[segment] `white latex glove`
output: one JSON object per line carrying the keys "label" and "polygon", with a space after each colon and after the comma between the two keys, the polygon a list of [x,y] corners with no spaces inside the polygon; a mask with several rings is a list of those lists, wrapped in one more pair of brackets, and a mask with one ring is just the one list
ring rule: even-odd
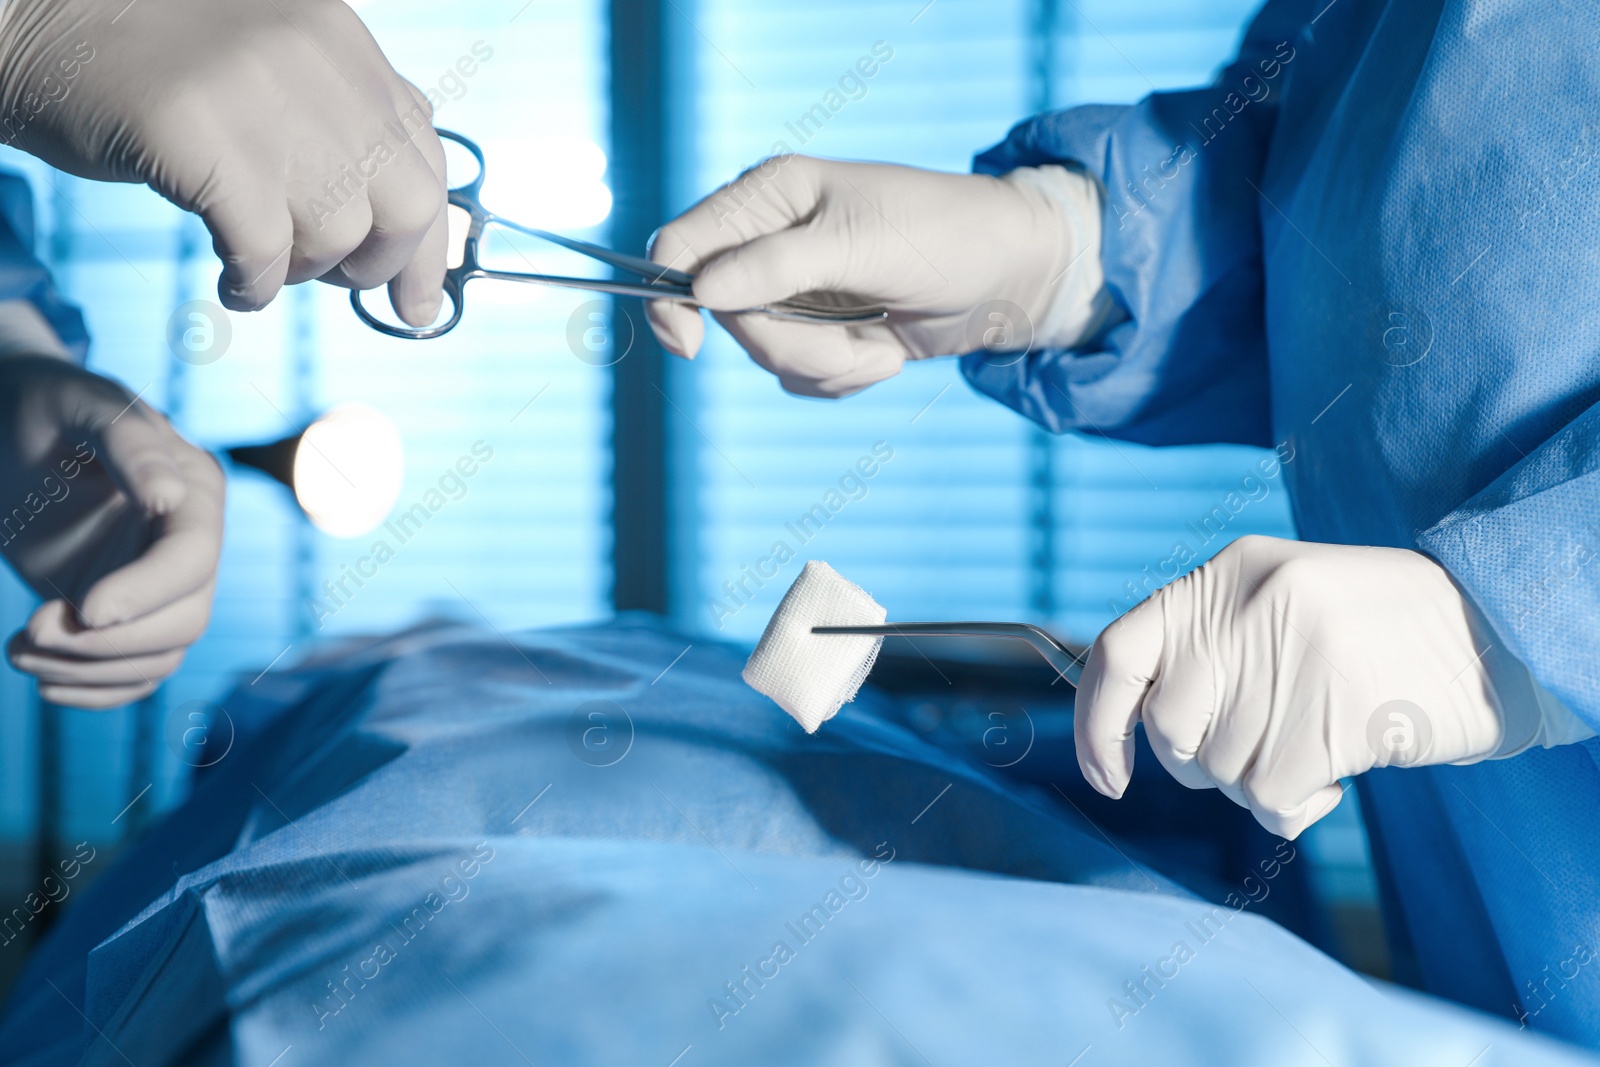
{"label": "white latex glove", "polygon": [[[221,538],[224,480],[216,461],[178,436],[166,420],[115,383],[51,356],[0,354],[0,552],[44,601],[7,647],[14,667],[37,677],[44,699],[70,706],[108,709],[143,697],[176,668],[209,619]],[[0,335],[15,314],[16,304],[0,304]]]}
{"label": "white latex glove", "polygon": [[1441,566],[1423,554],[1401,549],[1315,544],[1253,536],[1236,540],[1206,565],[1165,587],[1108,627],[1096,642],[1077,694],[1075,732],[1080,766],[1088,782],[1105,795],[1120,798],[1132,775],[1134,725],[1142,720],[1150,745],[1167,771],[1189,788],[1220,788],[1271,832],[1292,839],[1335,807],[1343,794],[1339,780],[1381,766],[1464,764],[1513,755],[1533,745],[1553,746],[1592,737],[1594,731],[1535,683]]}
{"label": "white latex glove", "polygon": [[[756,360],[794,394],[831,397],[844,396],[898,373],[905,360],[978,351],[1025,351],[1031,346],[1076,344],[1106,305],[1099,256],[1099,189],[1089,177],[1057,166],[1019,169],[1002,178],[937,172],[892,165],[825,161],[800,155],[768,159],[658,231],[650,249],[653,261],[696,275],[694,295]],[[839,294],[836,303],[888,305],[889,322],[855,326],[800,323],[736,312],[801,294]],[[704,324],[693,306],[651,300],[646,314],[664,348],[692,359],[703,341]]]}
{"label": "white latex glove", "polygon": [[362,289],[388,283],[397,313],[410,324],[429,324],[439,311],[445,257],[444,157],[425,97],[394,72],[357,16],[340,0],[7,0],[0,10],[0,141],[13,144],[66,171],[91,179],[147,183],[165,198],[203,217],[224,266],[218,290],[225,307],[250,311],[268,303],[283,284],[315,278]]}

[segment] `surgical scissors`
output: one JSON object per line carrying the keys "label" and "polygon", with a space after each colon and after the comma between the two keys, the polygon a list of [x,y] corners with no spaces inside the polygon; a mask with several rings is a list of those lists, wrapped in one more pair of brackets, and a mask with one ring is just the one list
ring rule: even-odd
{"label": "surgical scissors", "polygon": [[[437,134],[464,147],[475,158],[478,170],[472,181],[448,190],[448,204],[466,212],[470,219],[460,264],[447,270],[443,289],[453,308],[444,322],[424,327],[395,326],[380,320],[364,307],[361,290],[351,290],[351,304],[364,324],[389,336],[419,340],[439,337],[456,327],[462,319],[465,283],[478,278],[549,285],[694,304],[691,274],[575,239],[515,223],[485,209],[479,197],[486,175],[485,155],[476,143],[461,134],[441,129]],[[484,267],[479,259],[479,244],[491,224],[558,245],[638,277],[640,281],[619,281],[495,270]],[[747,310],[782,319],[812,323],[859,324],[881,321],[888,316],[884,306],[831,306],[793,298]]]}

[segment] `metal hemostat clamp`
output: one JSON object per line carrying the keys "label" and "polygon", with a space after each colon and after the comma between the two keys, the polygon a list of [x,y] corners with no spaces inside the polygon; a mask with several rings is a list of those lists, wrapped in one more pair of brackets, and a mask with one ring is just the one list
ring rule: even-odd
{"label": "metal hemostat clamp", "polygon": [[[440,137],[463,146],[477,160],[478,172],[474,180],[448,191],[448,204],[467,213],[470,220],[461,263],[446,272],[443,289],[452,309],[446,321],[427,327],[397,326],[381,321],[364,307],[361,290],[351,291],[351,304],[364,324],[389,336],[410,339],[433,339],[451,331],[461,322],[465,283],[478,279],[540,284],[693,304],[692,275],[637,257],[511,221],[486,210],[479,199],[486,174],[485,156],[477,144],[462,135],[442,129],[436,131]],[[478,250],[487,227],[496,226],[558,245],[639,278],[634,282],[495,270],[482,266]],[[793,298],[747,310],[779,319],[823,324],[861,324],[885,320],[889,312],[882,306],[834,306]]]}

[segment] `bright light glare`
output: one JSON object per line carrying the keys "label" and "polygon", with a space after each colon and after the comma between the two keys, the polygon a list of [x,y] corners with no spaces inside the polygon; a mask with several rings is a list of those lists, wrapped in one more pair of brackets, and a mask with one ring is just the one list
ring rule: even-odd
{"label": "bright light glare", "polygon": [[494,212],[521,224],[558,231],[584,229],[598,225],[610,215],[613,194],[603,180],[608,163],[604,149],[584,138],[553,138],[502,139],[483,145],[489,172],[482,195],[485,205]]}
{"label": "bright light glare", "polygon": [[384,521],[398,500],[404,473],[404,449],[398,429],[388,417],[366,405],[354,403],[336,406],[314,422],[304,433],[294,458],[293,481],[296,498],[312,523],[333,537],[350,538],[367,533]]}
{"label": "bright light glare", "polygon": [[446,261],[448,269],[458,267],[464,262],[465,244],[472,220],[465,210],[452,205],[447,208],[447,244]]}

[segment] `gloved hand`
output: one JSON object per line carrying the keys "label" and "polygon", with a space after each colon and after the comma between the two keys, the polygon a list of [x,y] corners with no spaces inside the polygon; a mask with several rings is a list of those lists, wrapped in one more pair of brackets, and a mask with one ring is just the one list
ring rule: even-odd
{"label": "gloved hand", "polygon": [[91,179],[147,183],[165,198],[203,217],[224,266],[218,289],[224,306],[251,311],[268,303],[283,284],[316,278],[364,289],[388,282],[395,310],[408,324],[427,325],[439,311],[445,259],[444,157],[425,97],[393,71],[357,16],[340,0],[8,0],[0,10],[0,142],[14,144],[61,169]]}
{"label": "gloved hand", "polygon": [[[1001,178],[935,172],[893,165],[838,162],[784,155],[752,169],[660,230],[652,243],[652,260],[696,275],[694,297],[792,394],[833,397],[846,395],[898,373],[904,360],[977,351],[1021,351],[1044,344],[1069,345],[1078,342],[1104,305],[1099,255],[1100,199],[1093,179],[1061,167],[1025,168]],[[853,326],[800,323],[736,312],[801,294],[844,294],[843,303],[888,305],[888,323]],[[648,318],[664,348],[691,359],[701,346],[704,327],[696,308],[654,300],[646,305]]]}
{"label": "gloved hand", "polygon": [[224,481],[216,461],[178,436],[165,419],[114,383],[55,357],[13,354],[0,357],[0,553],[45,601],[7,647],[12,666],[38,678],[41,695],[52,702],[86,708],[114,707],[143,697],[176,668],[208,622],[221,539]]}
{"label": "gloved hand", "polygon": [[1381,766],[1466,764],[1584,739],[1595,732],[1534,681],[1441,567],[1421,553],[1399,549],[1316,544],[1253,536],[1237,539],[1209,563],[1160,590],[1105,629],[1094,646],[1077,695],[1075,730],[1080,767],[1089,783],[1106,796],[1121,797],[1132,774],[1134,724],[1143,721],[1149,743],[1167,771],[1189,788],[1219,787],[1271,832],[1291,839],[1336,807],[1343,793],[1338,780]]}

